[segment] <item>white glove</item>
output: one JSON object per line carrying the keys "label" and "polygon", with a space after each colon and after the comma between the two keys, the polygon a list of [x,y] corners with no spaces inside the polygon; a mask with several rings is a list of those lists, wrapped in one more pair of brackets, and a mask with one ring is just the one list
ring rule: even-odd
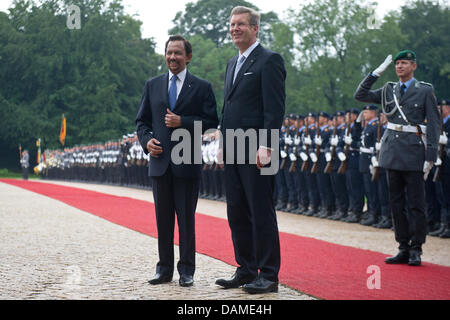
{"label": "white glove", "polygon": [[287,153],[283,150],[282,149],[280,153],[281,155],[281,156],[283,159],[287,157]]}
{"label": "white glove", "polygon": [[381,142],[376,142],[375,145],[375,149],[376,151],[380,151],[381,149]]}
{"label": "white glove", "polygon": [[360,123],[362,119],[363,115],[363,112],[360,112],[356,120],[357,123]]}
{"label": "white glove", "polygon": [[292,162],[293,162],[297,160],[296,156],[292,153],[288,155],[290,156],[289,157]]}
{"label": "white glove", "polygon": [[346,157],[344,153],[343,152],[339,152],[337,155],[340,161],[345,161],[346,159]]}
{"label": "white glove", "polygon": [[375,167],[379,167],[379,165],[378,161],[375,156],[372,156],[371,161],[371,162],[374,168]]}
{"label": "white glove", "polygon": [[446,145],[448,141],[448,137],[447,137],[445,132],[444,131],[442,135],[440,135],[439,142],[440,144],[445,145]]}
{"label": "white glove", "polygon": [[424,180],[427,180],[428,175],[433,166],[433,162],[431,161],[426,161],[425,160],[423,169],[424,175]]}
{"label": "white glove", "polygon": [[301,140],[299,136],[296,136],[294,140],[294,143],[297,147],[299,145]]}
{"label": "white glove", "polygon": [[378,77],[380,77],[384,71],[385,71],[392,61],[392,55],[388,55],[385,60],[379,67],[375,69],[372,73]]}
{"label": "white glove", "polygon": [[306,153],[302,152],[301,151],[300,156],[303,161],[307,161],[308,157]]}
{"label": "white glove", "polygon": [[322,140],[321,136],[316,136],[314,139],[315,144],[321,146],[322,144]]}
{"label": "white glove", "polygon": [[440,166],[442,163],[442,159],[441,161],[440,157],[438,157],[436,163],[433,165],[438,166]]}
{"label": "white glove", "polygon": [[330,152],[326,152],[325,154],[326,162],[330,162],[332,157],[331,158],[331,153]]}
{"label": "white glove", "polygon": [[309,135],[305,137],[304,138],[304,144],[307,145],[311,145],[312,143],[312,141]]}
{"label": "white glove", "polygon": [[350,135],[346,135],[344,138],[344,140],[345,144],[350,145],[352,142],[352,137]]}
{"label": "white glove", "polygon": [[287,145],[291,145],[293,141],[292,141],[291,137],[286,136],[285,139],[285,144]]}
{"label": "white glove", "polygon": [[315,153],[311,153],[310,156],[311,161],[315,163],[315,161],[316,163],[318,159],[317,158],[317,157]]}
{"label": "white glove", "polygon": [[374,172],[374,167],[371,163],[371,165],[369,165],[369,170],[371,175],[373,176]]}
{"label": "white glove", "polygon": [[337,135],[335,136],[333,136],[330,141],[331,145],[336,147],[338,144],[339,139]]}

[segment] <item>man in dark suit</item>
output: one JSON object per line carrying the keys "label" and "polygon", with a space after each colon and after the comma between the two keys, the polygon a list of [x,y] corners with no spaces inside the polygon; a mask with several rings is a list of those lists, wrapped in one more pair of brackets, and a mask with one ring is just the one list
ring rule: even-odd
{"label": "man in dark suit", "polygon": [[421,265],[422,244],[425,243],[426,233],[425,198],[425,186],[424,181],[437,158],[438,150],[440,122],[436,99],[432,85],[415,79],[413,74],[417,67],[415,53],[410,50],[405,50],[398,53],[394,58],[395,68],[399,81],[394,83],[390,82],[386,83],[384,87],[376,90],[371,90],[371,87],[392,61],[392,55],[388,56],[384,62],[361,82],[355,94],[357,100],[370,103],[381,103],[383,111],[386,115],[388,120],[387,128],[382,137],[379,158],[380,167],[387,169],[389,188],[389,197],[392,210],[395,238],[399,245],[399,252],[396,256],[387,258],[385,262],[389,264],[406,263],[413,266]]}
{"label": "man in dark suit", "polygon": [[[174,269],[173,239],[174,235],[175,212],[178,217],[180,257],[177,267],[180,277],[179,282],[181,286],[189,286],[193,284],[193,277],[195,269],[195,221],[194,216],[198,198],[199,182],[201,171],[201,151],[200,147],[202,131],[198,132],[198,137],[194,135],[194,122],[200,121],[203,130],[217,127],[218,121],[215,97],[210,83],[189,73],[186,68],[192,57],[192,49],[190,43],[180,36],[171,36],[166,43],[165,59],[169,72],[151,79],[146,82],[136,122],[139,141],[145,153],[150,153],[149,174],[152,179],[158,234],[159,261],[156,267],[156,274],[148,283],[157,284],[171,281]],[[172,141],[178,128],[186,129],[190,136],[190,150],[183,150],[179,153],[190,152],[190,161],[184,162],[175,161],[172,150],[178,141]]]}
{"label": "man in dark suit", "polygon": [[[224,140],[224,147],[227,207],[228,219],[231,231],[236,260],[239,266],[232,279],[218,279],[215,283],[225,288],[235,288],[241,286],[249,293],[277,292],[278,288],[278,274],[280,266],[280,248],[277,222],[273,199],[274,176],[263,174],[263,167],[270,159],[274,164],[279,151],[279,140],[274,138],[270,133],[279,133],[283,119],[285,108],[285,80],[286,74],[282,57],[278,54],[262,47],[257,40],[260,14],[253,10],[245,7],[235,7],[230,16],[230,34],[235,45],[239,50],[239,55],[228,61],[226,71],[224,104],[222,113],[221,124]],[[245,130],[252,129],[259,133],[261,129],[267,129],[266,141],[258,140],[253,153],[249,143],[245,142],[245,155],[234,153],[234,158],[228,155],[230,151],[226,143],[228,129],[241,129]],[[245,158],[245,164],[236,164],[236,158]]]}

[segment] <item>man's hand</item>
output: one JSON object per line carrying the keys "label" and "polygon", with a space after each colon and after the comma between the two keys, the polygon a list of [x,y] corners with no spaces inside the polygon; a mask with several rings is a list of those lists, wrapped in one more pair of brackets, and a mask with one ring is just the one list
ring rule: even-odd
{"label": "man's hand", "polygon": [[181,126],[181,117],[178,115],[174,114],[171,110],[167,108],[167,113],[165,117],[165,123],[167,127],[172,128],[176,128]]}
{"label": "man's hand", "polygon": [[256,154],[256,164],[258,169],[260,169],[264,167],[266,165],[270,163],[271,159],[271,150],[267,148],[263,147],[259,147],[259,148]]}
{"label": "man's hand", "polygon": [[372,72],[372,73],[378,77],[380,77],[382,74],[387,68],[392,61],[392,55],[388,55],[383,63],[376,69]]}
{"label": "man's hand", "polygon": [[147,144],[147,149],[151,157],[158,158],[159,154],[161,154],[163,151],[162,146],[161,148],[160,143],[157,139],[153,138],[149,140]]}

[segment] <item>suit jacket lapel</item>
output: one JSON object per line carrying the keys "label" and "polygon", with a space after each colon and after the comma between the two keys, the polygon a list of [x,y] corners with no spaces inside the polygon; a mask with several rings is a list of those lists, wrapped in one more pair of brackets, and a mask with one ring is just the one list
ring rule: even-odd
{"label": "suit jacket lapel", "polygon": [[229,63],[229,68],[227,69],[226,80],[226,91],[227,95],[230,93],[233,83],[232,84],[233,80],[234,71],[236,67],[238,56],[235,56]]}
{"label": "suit jacket lapel", "polygon": [[192,89],[193,85],[192,81],[192,77],[191,77],[189,72],[187,70],[186,75],[185,80],[184,80],[182,88],[176,102],[174,109],[175,110],[179,107],[185,97],[189,94]]}
{"label": "suit jacket lapel", "polygon": [[169,107],[168,90],[169,74],[168,71],[164,77],[162,77],[162,81],[164,81],[164,83],[162,83],[162,89],[163,87],[165,91],[163,92],[166,94],[163,94],[165,105],[167,105],[167,107]]}
{"label": "suit jacket lapel", "polygon": [[[256,61],[260,48],[261,50],[261,46],[259,43],[258,45],[250,54],[246,59],[244,63],[238,73],[234,82],[234,85],[233,83],[230,92],[229,90],[229,95],[232,93],[242,78],[244,73],[248,70],[248,68]],[[234,69],[233,67],[233,72],[231,75],[231,80],[232,80],[234,73]],[[237,61],[237,56],[236,59]]]}

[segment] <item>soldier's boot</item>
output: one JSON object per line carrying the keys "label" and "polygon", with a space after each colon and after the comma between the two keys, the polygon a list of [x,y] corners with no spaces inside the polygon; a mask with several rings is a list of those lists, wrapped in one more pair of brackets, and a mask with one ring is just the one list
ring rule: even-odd
{"label": "soldier's boot", "polygon": [[341,220],[347,216],[347,210],[343,210],[341,209],[337,211],[331,218],[331,219],[336,221]]}
{"label": "soldier's boot", "polygon": [[376,215],[373,211],[372,213],[368,215],[366,219],[361,221],[360,224],[367,226],[371,226],[375,224],[376,224],[377,220]]}
{"label": "soldier's boot", "polygon": [[324,219],[322,218],[327,218],[333,214],[333,211],[331,207],[326,207],[328,208],[323,208],[318,216],[318,217]]}
{"label": "soldier's boot", "polygon": [[303,214],[307,216],[312,216],[319,212],[319,207],[311,207],[308,211]]}
{"label": "soldier's boot", "polygon": [[308,206],[300,205],[299,206],[297,209],[296,211],[295,209],[295,213],[303,215],[301,214],[304,214],[308,211]]}
{"label": "soldier's boot", "polygon": [[439,236],[441,238],[450,238],[450,224],[447,224],[446,228],[444,230]]}
{"label": "soldier's boot", "polygon": [[362,213],[360,212],[351,212],[346,219],[343,220],[343,221],[351,223],[358,223],[361,219]]}
{"label": "soldier's boot", "polygon": [[436,236],[436,237],[440,236],[441,232],[442,234],[446,228],[446,224],[442,223],[441,223],[439,228],[438,229],[434,231],[429,233],[430,236]]}
{"label": "soldier's boot", "polygon": [[287,204],[285,201],[279,200],[278,201],[277,206],[274,208],[279,211],[283,211],[286,208]]}
{"label": "soldier's boot", "polygon": [[288,205],[286,211],[289,212],[293,213],[298,207],[298,204],[296,203],[288,203]]}
{"label": "soldier's boot", "polygon": [[383,216],[380,221],[375,227],[382,229],[388,229],[392,227],[392,220],[387,217]]}

